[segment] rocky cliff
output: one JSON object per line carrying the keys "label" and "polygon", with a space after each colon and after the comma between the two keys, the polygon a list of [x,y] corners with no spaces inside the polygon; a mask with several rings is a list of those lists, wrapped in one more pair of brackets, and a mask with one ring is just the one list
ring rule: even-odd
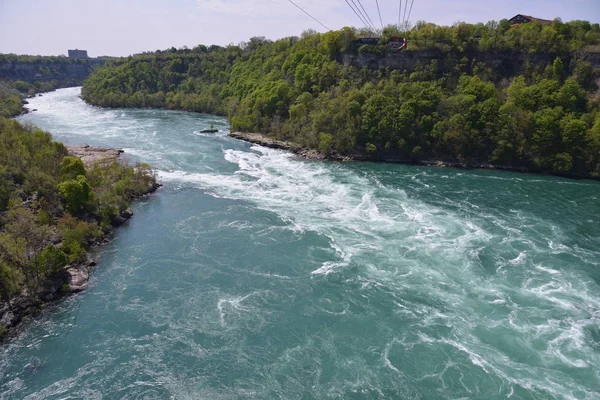
{"label": "rocky cliff", "polygon": [[577,59],[589,62],[592,68],[596,69],[600,68],[600,53],[586,52],[582,51],[558,55],[546,53],[529,53],[514,51],[459,52],[455,51],[447,52],[437,49],[427,49],[425,50],[408,50],[378,54],[365,51],[355,54],[347,53],[342,56],[342,63],[356,67],[373,69],[388,68],[392,70],[407,71],[412,72],[420,65],[425,67],[433,61],[437,62],[438,67],[441,72],[449,72],[464,56],[474,65],[480,62],[487,66],[492,67],[496,73],[506,76],[512,76],[523,74],[528,66],[535,67],[542,67],[552,63],[556,57],[560,57],[566,66]]}
{"label": "rocky cliff", "polygon": [[38,62],[0,61],[0,81],[15,81],[19,80],[31,83],[49,81],[56,81],[58,86],[69,86],[80,85],[88,76],[95,67],[104,63],[104,59],[77,59],[77,60],[65,58],[64,61]]}

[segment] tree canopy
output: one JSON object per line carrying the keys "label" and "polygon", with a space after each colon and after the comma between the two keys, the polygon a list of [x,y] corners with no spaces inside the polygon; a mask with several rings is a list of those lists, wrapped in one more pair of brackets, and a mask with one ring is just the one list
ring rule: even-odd
{"label": "tree canopy", "polygon": [[[584,57],[599,48],[600,26],[585,21],[533,23],[512,27],[505,20],[486,24],[456,24],[449,28],[421,22],[404,34],[387,27],[379,45],[364,45],[355,39],[362,33],[350,28],[319,34],[314,32],[275,41],[255,38],[239,46],[198,46],[193,49],[174,49],[116,60],[95,71],[84,83],[82,94],[85,100],[96,105],[111,107],[161,107],[227,115],[234,130],[261,132],[328,152],[368,154],[371,158],[392,158],[406,160],[434,159],[479,162],[534,168],[557,173],[600,175],[597,129],[600,118],[597,81],[600,71]],[[399,53],[385,41],[397,33],[409,38],[408,49]],[[414,69],[393,69],[394,61],[416,59]],[[361,58],[382,60],[380,69],[364,68]],[[431,49],[443,55],[441,59],[431,58]]]}
{"label": "tree canopy", "polygon": [[50,135],[34,127],[22,125],[16,121],[0,117],[0,304],[24,288],[33,296],[48,277],[65,267],[68,263],[81,261],[93,240],[108,230],[113,218],[126,208],[131,199],[146,192],[155,181],[154,174],[146,164],[128,166],[117,162],[109,165],[96,165],[86,168],[80,159],[69,156],[65,147],[61,143],[53,141]]}

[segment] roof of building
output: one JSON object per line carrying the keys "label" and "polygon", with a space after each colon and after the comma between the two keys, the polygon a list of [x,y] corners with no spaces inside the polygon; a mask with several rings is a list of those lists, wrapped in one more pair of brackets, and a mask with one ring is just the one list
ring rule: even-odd
{"label": "roof of building", "polygon": [[514,19],[518,17],[522,17],[529,20],[529,21],[541,23],[551,23],[554,21],[539,18],[527,15],[521,14],[517,14],[509,20],[509,21]]}

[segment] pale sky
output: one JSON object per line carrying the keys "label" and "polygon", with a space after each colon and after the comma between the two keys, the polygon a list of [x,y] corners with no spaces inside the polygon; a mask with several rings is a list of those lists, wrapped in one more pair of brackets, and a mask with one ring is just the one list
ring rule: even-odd
{"label": "pale sky", "polygon": [[[300,35],[306,28],[323,32],[327,31],[286,0],[0,0],[0,53],[52,55],[66,54],[68,49],[86,49],[91,57],[104,55],[123,56],[144,51],[186,46],[191,48],[198,44],[237,44],[254,36],[264,36],[271,39]],[[546,19],[561,18],[564,22],[578,18],[600,23],[600,0],[509,0],[497,1],[475,0],[414,0],[410,21],[424,20],[443,25],[450,25],[458,21],[473,23],[510,18],[519,13]],[[338,29],[344,26],[362,27],[362,24],[344,0],[292,0],[330,29]],[[397,23],[399,1],[404,6],[406,0],[378,0],[384,25]],[[362,0],[362,4],[374,23],[380,28],[380,23],[375,0]],[[412,0],[408,0],[409,9]]]}

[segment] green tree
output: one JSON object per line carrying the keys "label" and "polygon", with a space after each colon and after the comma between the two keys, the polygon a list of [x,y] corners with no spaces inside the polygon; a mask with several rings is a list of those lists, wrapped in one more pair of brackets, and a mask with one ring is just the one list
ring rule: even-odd
{"label": "green tree", "polygon": [[65,200],[67,210],[74,215],[81,214],[90,198],[91,188],[84,175],[79,175],[74,179],[68,180],[61,182],[58,186],[58,190]]}
{"label": "green tree", "polygon": [[86,175],[84,164],[80,158],[69,156],[63,158],[60,164],[60,180],[63,181],[76,179],[80,175],[85,176]]}
{"label": "green tree", "polygon": [[67,264],[67,256],[63,251],[58,249],[52,245],[47,245],[38,255],[35,262],[36,262],[37,266],[44,276],[48,276],[58,271],[62,268]]}
{"label": "green tree", "polygon": [[[380,94],[376,94],[367,99],[362,108],[362,124],[361,126],[363,143],[369,143],[378,148],[383,148],[386,142],[393,137],[395,132],[394,128],[396,116],[396,105],[392,98]],[[371,145],[371,152],[373,148]]]}

